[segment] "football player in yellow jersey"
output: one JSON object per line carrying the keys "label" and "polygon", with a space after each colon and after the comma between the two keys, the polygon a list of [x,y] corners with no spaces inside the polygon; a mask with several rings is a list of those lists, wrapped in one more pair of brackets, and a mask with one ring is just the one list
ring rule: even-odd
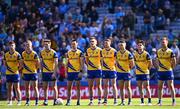
{"label": "football player in yellow jersey", "polygon": [[21,95],[19,81],[20,81],[19,70],[21,57],[19,53],[15,50],[15,43],[13,42],[9,42],[9,51],[6,53],[5,53],[4,57],[3,62],[6,67],[6,79],[7,83],[8,95],[8,105],[12,105],[12,99],[13,85],[14,87],[15,91],[17,95],[18,105],[21,105]]}
{"label": "football player in yellow jersey", "polygon": [[133,67],[134,67],[134,63],[133,56],[127,49],[126,51],[126,43],[124,39],[121,39],[118,45],[120,49],[117,53],[116,58],[116,67],[117,75],[117,79],[119,82],[120,92],[121,100],[121,104],[119,105],[125,105],[125,88],[126,88],[128,92],[128,96],[129,100],[128,101],[128,105],[131,105],[132,94],[131,85],[131,80],[130,82],[131,77],[130,72]]}
{"label": "football player in yellow jersey", "polygon": [[88,79],[89,91],[89,95],[90,101],[89,105],[93,105],[93,99],[94,91],[93,93],[94,87],[94,82],[96,82],[96,86],[98,87],[98,96],[99,94],[98,101],[98,105],[101,105],[102,89],[102,77],[101,62],[101,56],[102,58],[101,52],[102,52],[101,48],[100,48],[96,46],[97,44],[97,39],[96,41],[95,37],[91,37],[90,40],[90,47],[87,49],[85,57],[86,57],[86,61],[88,72],[87,71],[88,75]]}
{"label": "football player in yellow jersey", "polygon": [[172,50],[168,48],[168,39],[167,37],[163,37],[162,40],[162,48],[160,48],[157,52],[157,57],[156,64],[158,68],[158,99],[159,97],[158,105],[162,105],[162,97],[163,91],[162,93],[163,89],[162,91],[164,85],[164,81],[167,81],[168,86],[171,92],[172,101],[172,105],[175,105],[176,104],[175,99],[175,92],[173,80],[174,79],[173,70],[173,69],[176,65],[176,60],[175,55]]}
{"label": "football player in yellow jersey", "polygon": [[82,71],[84,63],[83,60],[84,62],[83,58],[84,60],[83,56],[84,57],[82,52],[77,48],[78,44],[76,40],[74,38],[71,42],[71,48],[66,55],[67,59],[67,63],[66,68],[67,69],[66,74],[65,72],[68,81],[67,82],[67,101],[66,105],[69,106],[71,102],[71,93],[73,82],[74,81],[76,81],[77,91],[77,105],[80,105],[80,100],[81,96],[80,91],[80,81],[82,77]]}
{"label": "football player in yellow jersey", "polygon": [[57,82],[56,77],[56,73],[58,69],[58,57],[56,52],[52,49],[51,48],[51,41],[48,39],[44,39],[43,42],[44,49],[40,52],[40,56],[41,64],[42,73],[43,87],[45,95],[44,97],[44,101],[43,105],[47,106],[48,104],[48,93],[49,83],[52,82],[52,84],[54,91],[54,105],[58,105],[56,103],[56,101],[58,97]]}
{"label": "football player in yellow jersey", "polygon": [[148,100],[148,105],[152,105],[151,102],[151,95],[149,83],[149,78],[150,80],[149,73],[150,73],[149,70],[150,69],[152,65],[152,61],[148,52],[144,50],[145,46],[144,48],[145,44],[143,40],[138,40],[137,43],[137,50],[134,54],[134,58],[136,67],[136,71],[135,69],[137,84],[138,86],[141,99],[141,104],[139,105],[145,105],[144,102],[144,95],[143,88],[145,88],[147,94]]}
{"label": "football player in yellow jersey", "polygon": [[104,42],[104,48],[102,50],[102,75],[104,87],[104,100],[103,104],[105,105],[107,104],[107,100],[109,91],[109,82],[111,82],[113,87],[114,101],[114,105],[117,105],[117,93],[116,78],[116,64],[115,66],[116,58],[116,51],[115,49],[111,47],[111,41],[110,39],[106,39]]}
{"label": "football player in yellow jersey", "polygon": [[36,52],[34,50],[33,52],[32,46],[32,42],[29,40],[28,39],[25,43],[25,51],[22,52],[22,61],[21,66],[23,69],[22,68],[23,78],[25,82],[26,98],[26,104],[24,105],[29,106],[30,102],[30,84],[32,81],[32,85],[35,91],[35,105],[38,105],[39,94],[38,87],[38,78],[37,71],[40,66],[40,61],[38,56]]}

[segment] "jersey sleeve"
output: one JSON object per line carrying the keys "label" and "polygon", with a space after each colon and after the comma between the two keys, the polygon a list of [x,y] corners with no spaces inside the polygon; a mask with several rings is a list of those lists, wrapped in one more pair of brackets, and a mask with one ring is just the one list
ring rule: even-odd
{"label": "jersey sleeve", "polygon": [[54,52],[54,54],[53,58],[58,58],[57,52]]}
{"label": "jersey sleeve", "polygon": [[114,52],[114,57],[116,57],[117,53],[116,49]]}
{"label": "jersey sleeve", "polygon": [[151,57],[149,53],[147,53],[146,58],[147,60],[151,60]]}
{"label": "jersey sleeve", "polygon": [[130,52],[128,58],[130,60],[134,59],[133,58],[133,56]]}
{"label": "jersey sleeve", "polygon": [[38,57],[37,53],[34,54],[34,58],[35,60],[39,59],[39,55]]}
{"label": "jersey sleeve", "polygon": [[18,52],[17,60],[21,60],[22,58],[20,54]]}
{"label": "jersey sleeve", "polygon": [[174,58],[175,57],[175,53],[173,52],[171,52],[171,58]]}
{"label": "jersey sleeve", "polygon": [[42,58],[42,55],[40,51],[39,56],[39,58]]}
{"label": "jersey sleeve", "polygon": [[84,56],[83,52],[80,52],[80,57],[84,57]]}

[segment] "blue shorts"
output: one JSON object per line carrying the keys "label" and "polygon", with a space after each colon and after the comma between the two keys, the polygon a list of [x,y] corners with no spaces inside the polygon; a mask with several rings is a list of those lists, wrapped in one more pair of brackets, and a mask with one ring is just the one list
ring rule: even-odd
{"label": "blue shorts", "polygon": [[127,81],[131,79],[131,77],[130,73],[122,73],[118,72],[117,75],[117,80],[122,80]]}
{"label": "blue shorts", "polygon": [[174,78],[173,71],[158,71],[158,80],[166,81],[167,80],[173,80]]}
{"label": "blue shorts", "polygon": [[52,78],[53,73],[51,72],[47,73],[49,72],[43,72],[42,75],[42,81],[55,81],[56,79],[57,78]]}
{"label": "blue shorts", "polygon": [[139,75],[136,75],[136,80],[139,81],[146,81],[150,80],[150,78],[149,74],[143,74]]}
{"label": "blue shorts", "polygon": [[75,81],[73,80],[77,81],[80,81],[82,79],[78,77],[79,72],[68,72],[67,75],[67,80],[70,81]]}
{"label": "blue shorts", "polygon": [[24,81],[34,81],[38,80],[38,76],[37,73],[33,73],[35,74],[23,74],[23,77],[22,77]]}
{"label": "blue shorts", "polygon": [[107,71],[103,70],[102,73],[102,78],[105,79],[115,79],[117,75],[116,76],[117,72],[115,71]]}
{"label": "blue shorts", "polygon": [[9,82],[16,83],[20,81],[20,77],[19,74],[16,74],[12,75],[6,75],[6,81]]}
{"label": "blue shorts", "polygon": [[89,79],[102,78],[102,71],[100,70],[88,70],[88,74],[87,78]]}

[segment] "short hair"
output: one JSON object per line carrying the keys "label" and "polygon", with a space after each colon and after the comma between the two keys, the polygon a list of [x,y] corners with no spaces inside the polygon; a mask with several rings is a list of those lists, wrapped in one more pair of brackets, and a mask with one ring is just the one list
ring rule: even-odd
{"label": "short hair", "polygon": [[51,40],[49,39],[43,39],[43,42],[51,42]]}
{"label": "short hair", "polygon": [[164,38],[168,41],[169,40],[167,36],[164,36],[160,39],[163,40]]}
{"label": "short hair", "polygon": [[138,40],[137,43],[138,45],[140,43],[145,46],[145,42],[142,40]]}
{"label": "short hair", "polygon": [[110,42],[112,41],[108,38],[107,38],[103,41],[106,41]]}
{"label": "short hair", "polygon": [[123,38],[122,37],[119,41],[119,43],[126,43],[125,39]]}
{"label": "short hair", "polygon": [[89,38],[91,39],[90,40],[96,39],[95,40],[97,39],[93,36]]}
{"label": "short hair", "polygon": [[9,45],[15,44],[15,42],[13,41],[8,42]]}
{"label": "short hair", "polygon": [[77,40],[76,39],[72,39],[71,42],[77,42]]}

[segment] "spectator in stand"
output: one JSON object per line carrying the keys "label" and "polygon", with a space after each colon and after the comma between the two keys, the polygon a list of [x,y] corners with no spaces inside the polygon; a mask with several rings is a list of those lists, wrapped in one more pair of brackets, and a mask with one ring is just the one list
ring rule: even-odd
{"label": "spectator in stand", "polygon": [[144,16],[144,20],[143,18],[144,22],[144,28],[146,35],[146,36],[150,34],[152,32],[154,32],[154,30],[152,26],[151,17],[151,15],[148,10],[146,10]]}
{"label": "spectator in stand", "polygon": [[129,10],[125,16],[124,15],[123,24],[123,28],[129,28],[130,30],[134,30],[135,20],[135,15],[132,11],[131,9],[130,12]]}
{"label": "spectator in stand", "polygon": [[90,10],[88,16],[91,20],[91,22],[96,22],[99,18],[98,11],[97,13],[96,7],[92,6],[91,12]]}
{"label": "spectator in stand", "polygon": [[170,12],[172,12],[171,9],[171,2],[169,0],[165,0],[164,3],[164,7],[163,8],[165,17],[168,18],[170,18],[172,13]]}
{"label": "spectator in stand", "polygon": [[158,13],[155,17],[155,27],[157,30],[161,30],[164,29],[166,21],[166,18],[165,17],[162,9],[160,9],[159,8]]}
{"label": "spectator in stand", "polygon": [[180,50],[178,46],[178,39],[174,39],[173,43],[171,47],[171,48],[173,51],[175,55],[177,62],[178,64],[180,61]]}
{"label": "spectator in stand", "polygon": [[64,19],[64,15],[69,9],[69,8],[68,4],[64,3],[67,1],[65,0],[61,0],[61,2],[59,6],[59,10],[60,18],[63,19]]}
{"label": "spectator in stand", "polygon": [[120,5],[117,9],[117,12],[115,14],[116,20],[117,28],[120,29],[122,28],[123,18],[125,16],[125,12],[123,11],[121,6]]}
{"label": "spectator in stand", "polygon": [[91,11],[93,6],[95,6],[95,4],[94,0],[89,0],[87,4],[86,5],[86,12]]}
{"label": "spectator in stand", "polygon": [[78,21],[82,22],[83,18],[82,14],[81,16],[81,12],[80,8],[77,8],[75,12],[72,16],[74,21]]}

